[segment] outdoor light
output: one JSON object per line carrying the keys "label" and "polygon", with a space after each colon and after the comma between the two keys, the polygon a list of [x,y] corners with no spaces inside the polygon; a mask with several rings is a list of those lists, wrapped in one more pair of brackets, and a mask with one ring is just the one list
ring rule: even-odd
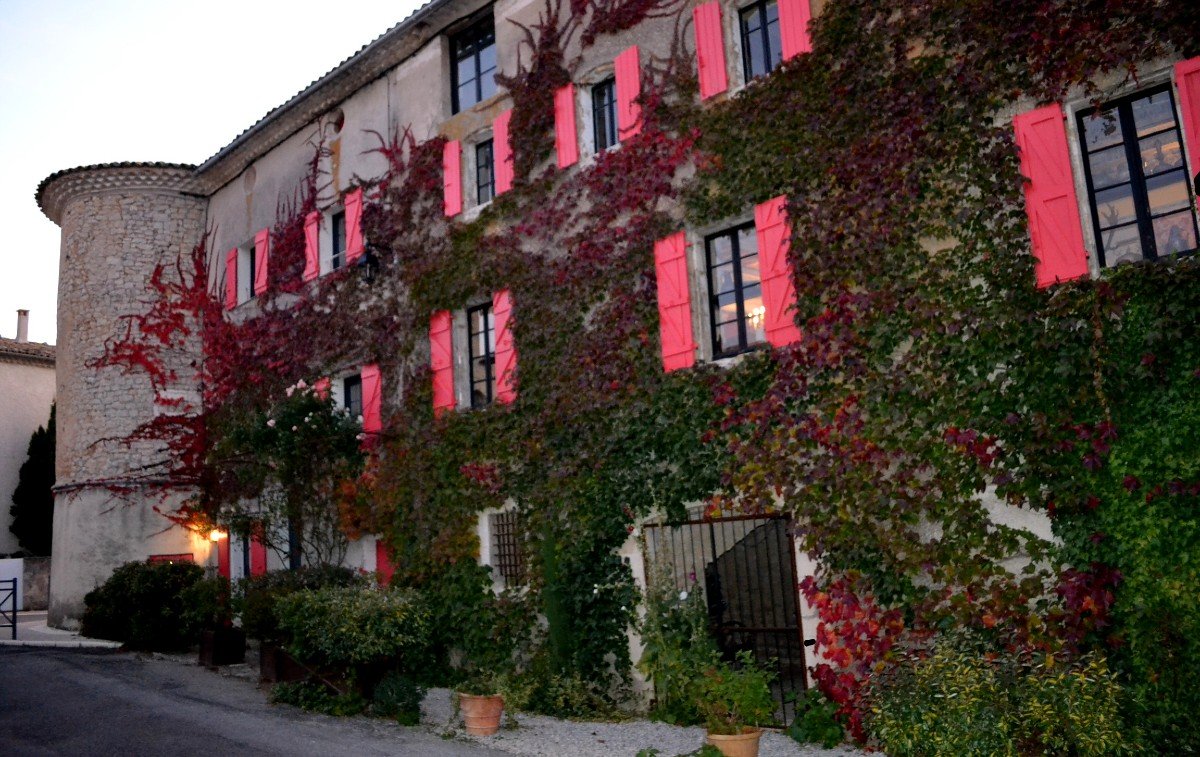
{"label": "outdoor light", "polygon": [[212,542],[218,542],[229,537],[226,532],[219,529],[214,529],[210,531],[209,538]]}

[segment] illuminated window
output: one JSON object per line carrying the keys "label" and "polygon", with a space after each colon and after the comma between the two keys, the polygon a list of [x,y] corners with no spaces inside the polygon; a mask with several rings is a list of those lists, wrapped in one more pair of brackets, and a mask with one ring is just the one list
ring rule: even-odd
{"label": "illuminated window", "polygon": [[764,326],[765,311],[761,290],[757,235],[753,222],[709,237],[705,243],[709,287],[711,332],[714,357],[724,357],[739,353],[766,341]]}
{"label": "illuminated window", "polygon": [[490,302],[467,310],[468,325],[469,371],[471,406],[475,408],[482,408],[492,403],[496,393],[494,326],[492,306]]}

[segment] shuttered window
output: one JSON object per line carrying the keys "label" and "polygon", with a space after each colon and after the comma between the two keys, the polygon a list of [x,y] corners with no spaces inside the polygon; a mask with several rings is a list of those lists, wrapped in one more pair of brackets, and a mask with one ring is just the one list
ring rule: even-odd
{"label": "shuttered window", "polygon": [[467,314],[468,327],[469,373],[471,404],[472,408],[482,408],[492,403],[496,393],[494,323],[492,304],[490,302],[468,309]]}
{"label": "shuttered window", "polygon": [[330,221],[331,247],[331,269],[335,270],[345,265],[346,261],[346,215],[344,211],[339,211],[332,214]]}
{"label": "shuttered window", "polygon": [[766,311],[761,290],[757,232],[752,222],[733,229],[710,236],[705,241],[710,302],[711,332],[714,357],[725,357],[737,354],[766,341]]}
{"label": "shuttered window", "polygon": [[493,96],[496,92],[495,74],[497,66],[494,24],[489,6],[486,10],[486,15],[473,23],[465,30],[451,37],[452,79],[452,112],[457,113]]}
{"label": "shuttered window", "polygon": [[481,205],[489,202],[495,197],[495,178],[493,154],[493,140],[487,140],[476,144],[475,151],[476,197],[477,203]]}
{"label": "shuttered window", "polygon": [[618,143],[617,126],[616,99],[616,86],[614,78],[609,78],[593,86],[591,91],[594,145],[595,152],[599,153]]}
{"label": "shuttered window", "polygon": [[743,64],[743,73],[745,81],[767,74],[779,65],[783,59],[778,6],[776,0],[762,0],[742,9],[739,14]]}

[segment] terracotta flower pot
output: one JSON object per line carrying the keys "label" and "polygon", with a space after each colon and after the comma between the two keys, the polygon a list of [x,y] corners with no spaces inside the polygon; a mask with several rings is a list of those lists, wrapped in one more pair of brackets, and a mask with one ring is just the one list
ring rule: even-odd
{"label": "terracotta flower pot", "polygon": [[465,729],[470,735],[485,736],[494,734],[499,728],[504,705],[503,698],[497,695],[483,696],[459,693],[459,704],[463,719]]}
{"label": "terracotta flower pot", "polygon": [[715,747],[726,757],[757,757],[759,750],[759,742],[762,732],[759,728],[743,728],[743,733],[730,735],[709,733],[706,740],[708,744]]}

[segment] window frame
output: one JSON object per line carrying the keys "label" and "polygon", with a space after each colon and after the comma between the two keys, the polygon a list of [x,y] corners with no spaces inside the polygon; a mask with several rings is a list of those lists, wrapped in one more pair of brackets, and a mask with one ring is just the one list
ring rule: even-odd
{"label": "window frame", "polygon": [[[1090,217],[1090,224],[1084,224],[1091,234],[1096,263],[1101,271],[1112,266],[1107,259],[1091,163],[1090,155],[1120,146],[1124,152],[1129,181],[1103,187],[1099,193],[1129,183],[1135,220],[1108,229],[1109,234],[1114,228],[1137,227],[1143,261],[1155,261],[1165,257],[1194,254],[1200,247],[1163,255],[1158,253],[1147,186],[1148,180],[1179,170],[1183,171],[1194,238],[1200,246],[1200,224],[1197,217],[1195,189],[1187,158],[1182,125],[1172,82],[1168,80],[1152,83],[1139,89],[1105,101],[1098,106],[1090,105],[1074,110],[1072,122],[1075,129],[1072,150],[1078,157],[1084,178],[1082,206]],[[1167,132],[1174,128],[1180,147],[1180,166],[1146,176],[1137,146],[1141,140]],[[1143,136],[1138,135],[1132,112],[1132,103],[1160,93],[1167,94],[1174,125]],[[1089,152],[1087,143],[1087,123],[1094,115],[1107,110],[1116,110],[1122,133],[1121,141]],[[1179,213],[1180,209],[1160,213],[1158,217]]]}
{"label": "window frame", "polygon": [[[615,75],[611,74],[590,86],[589,91],[590,111],[592,118],[593,151],[596,155],[620,144],[620,136],[617,123],[616,81]],[[602,145],[602,128],[604,140]]]}
{"label": "window frame", "polygon": [[[737,25],[737,39],[740,47],[743,82],[747,84],[759,77],[768,75],[782,64],[782,33],[780,26],[778,0],[757,0],[738,8],[735,21]],[[770,65],[763,72],[755,74],[752,70],[752,41],[756,42],[763,54],[764,65]],[[767,18],[767,10],[770,5],[775,5],[775,27],[779,50],[772,50],[770,23]],[[749,32],[746,18],[749,13],[755,13],[760,27],[757,32]]]}
{"label": "window frame", "polygon": [[[490,137],[474,143],[474,156],[475,199],[478,206],[486,205],[494,200],[496,195],[495,188],[495,181],[496,177],[494,139]],[[486,147],[487,157],[487,181],[483,182],[484,176],[482,170],[484,165],[481,159],[481,153]],[[485,199],[483,193],[486,186],[487,196]]]}
{"label": "window frame", "polygon": [[[495,372],[495,326],[493,308],[493,304],[490,300],[466,309],[467,365],[467,391],[469,407],[476,409],[486,408],[495,402],[497,379]],[[484,325],[482,333],[475,331],[473,325],[475,313],[482,313]],[[486,335],[483,342],[484,350],[483,355],[477,355],[475,336]],[[483,376],[477,377],[476,358],[482,358]],[[476,385],[482,385],[485,394],[482,399],[477,399]]]}
{"label": "window frame", "polygon": [[[449,36],[451,99],[451,115],[456,114],[468,109],[496,95],[497,87],[494,74],[499,70],[498,57],[493,53],[495,64],[486,71],[482,70],[481,54],[488,46],[480,46],[480,42],[490,36],[490,46],[494,49],[497,43],[492,6],[488,6],[467,23],[461,30]],[[459,63],[472,58],[474,73],[473,78],[475,99],[469,103],[461,102],[460,94]],[[490,73],[492,77],[490,83],[491,91],[485,95],[484,76]],[[465,54],[461,52],[464,47],[470,51]]]}
{"label": "window frame", "polygon": [[[341,388],[340,405],[348,411],[349,415],[353,418],[359,418],[363,416],[363,399],[362,380],[361,373],[353,373],[342,377],[340,382]],[[357,388],[358,407],[356,412],[351,400],[353,388]]]}
{"label": "window frame", "polygon": [[[757,230],[753,218],[746,221],[724,226],[717,230],[703,235],[702,240],[701,260],[705,276],[709,346],[711,359],[716,361],[737,356],[770,345],[765,336],[761,341],[750,343],[747,328],[748,322],[739,235],[746,229],[751,230],[757,238]],[[731,265],[734,279],[734,294],[737,307],[738,343],[735,348],[719,349],[718,330],[719,305],[715,282],[712,248],[713,241],[721,237],[729,237],[731,241],[730,261],[719,265]],[[758,285],[760,299],[762,295],[761,270]],[[755,257],[759,257],[760,253],[756,248]]]}
{"label": "window frame", "polygon": [[[335,271],[347,266],[346,251],[348,239],[345,208],[339,208],[330,212],[328,216],[329,222],[329,272]],[[340,241],[341,249],[337,249]]]}

